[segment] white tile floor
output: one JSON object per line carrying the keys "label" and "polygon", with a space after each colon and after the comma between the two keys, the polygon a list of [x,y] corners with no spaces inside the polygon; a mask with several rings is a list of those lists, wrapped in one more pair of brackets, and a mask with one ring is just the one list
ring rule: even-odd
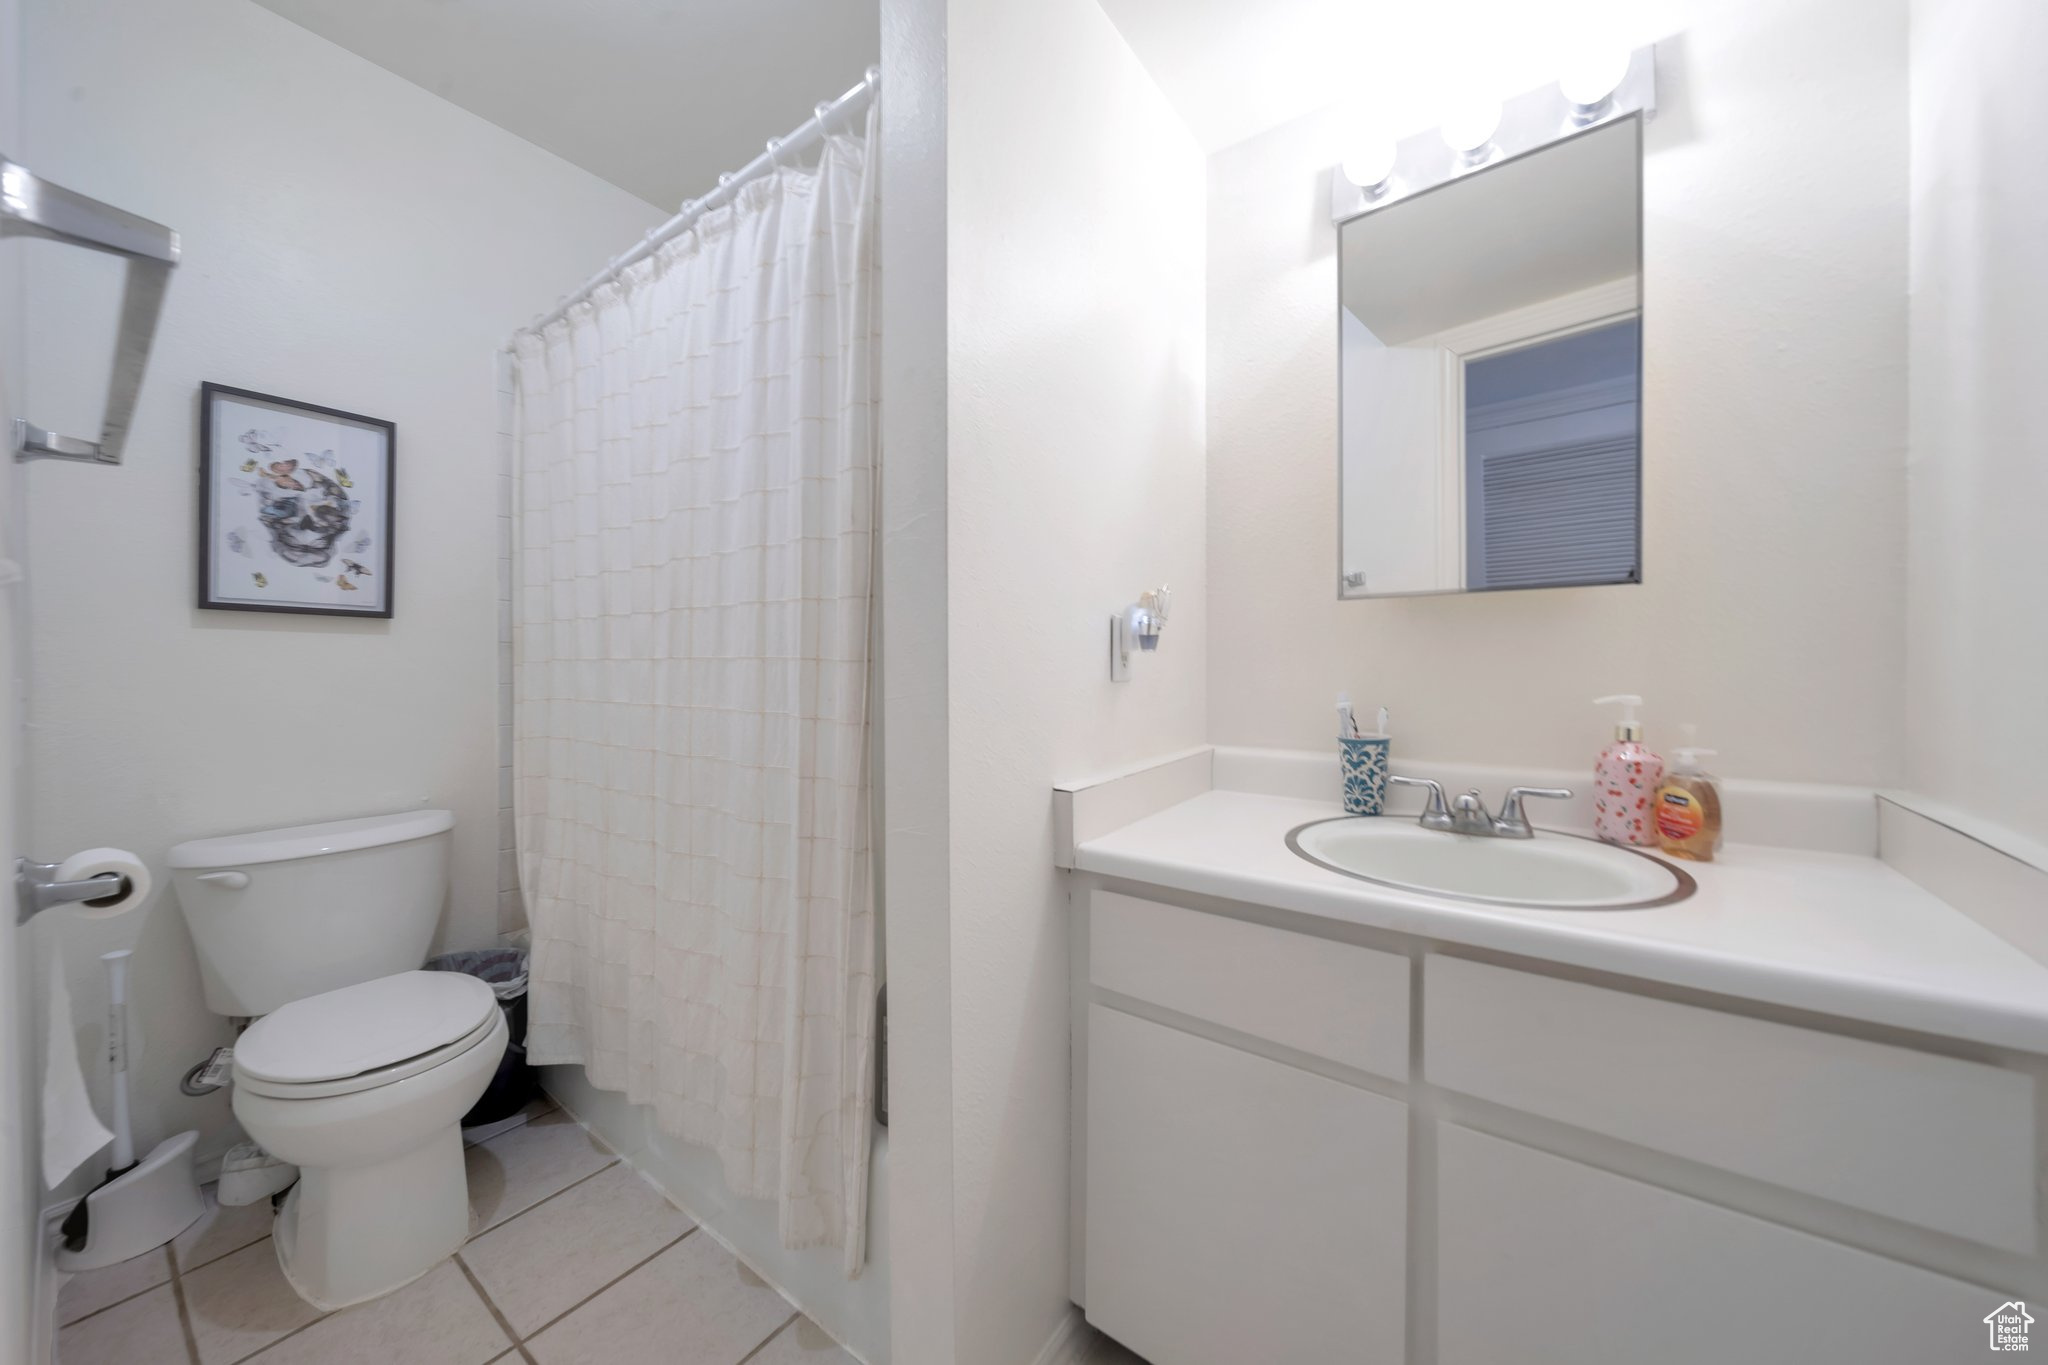
{"label": "white tile floor", "polygon": [[269,1235],[270,1205],[220,1209],[208,1194],[208,1213],[169,1247],[119,1265],[68,1278],[59,1292],[59,1365],[330,1365],[374,1361],[384,1365],[597,1365],[852,1365],[852,1359],[564,1112],[541,1100],[517,1119],[466,1134],[473,1237],[458,1255],[394,1294],[326,1316],[297,1299],[278,1269]]}

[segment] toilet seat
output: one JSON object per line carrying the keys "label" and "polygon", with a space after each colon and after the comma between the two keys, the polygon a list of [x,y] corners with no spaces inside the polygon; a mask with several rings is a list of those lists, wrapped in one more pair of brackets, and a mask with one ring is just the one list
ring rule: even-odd
{"label": "toilet seat", "polygon": [[236,1043],[233,1072],[238,1087],[270,1097],[311,1099],[356,1092],[390,1084],[449,1062],[484,1040],[501,1015],[494,993],[484,982],[458,973],[415,971],[392,975],[292,1002],[252,1024]]}

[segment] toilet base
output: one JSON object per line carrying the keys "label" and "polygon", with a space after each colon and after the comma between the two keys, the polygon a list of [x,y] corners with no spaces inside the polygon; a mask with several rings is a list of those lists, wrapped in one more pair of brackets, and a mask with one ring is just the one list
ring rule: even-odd
{"label": "toilet base", "polygon": [[273,1233],[279,1266],[298,1295],[316,1308],[332,1311],[389,1293],[418,1278],[461,1247],[468,1236],[469,1214],[461,1130],[452,1123],[420,1145],[381,1162],[363,1166],[302,1169],[300,1181],[286,1197]]}

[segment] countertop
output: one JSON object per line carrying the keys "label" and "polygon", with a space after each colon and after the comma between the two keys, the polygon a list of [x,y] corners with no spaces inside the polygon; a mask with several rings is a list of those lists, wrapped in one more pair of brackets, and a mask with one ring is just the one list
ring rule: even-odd
{"label": "countertop", "polygon": [[1285,846],[1285,834],[1300,824],[1343,814],[1334,803],[1215,789],[1077,846],[1075,870],[1181,891],[1268,906],[1313,916],[1988,1045],[2048,1055],[2048,969],[1876,858],[1731,844],[1710,864],[1686,863],[1699,888],[1687,901],[1651,909],[1591,911],[1525,910],[1456,902],[1355,880],[1309,863]]}

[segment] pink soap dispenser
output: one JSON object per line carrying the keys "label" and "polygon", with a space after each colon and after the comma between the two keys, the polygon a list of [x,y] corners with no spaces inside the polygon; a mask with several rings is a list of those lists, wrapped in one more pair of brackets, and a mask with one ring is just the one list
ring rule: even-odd
{"label": "pink soap dispenser", "polygon": [[1664,761],[1642,744],[1643,729],[1637,714],[1643,699],[1637,695],[1620,694],[1595,699],[1595,705],[1620,704],[1625,708],[1613,742],[1601,751],[1595,766],[1594,831],[1600,839],[1618,845],[1654,847],[1659,843],[1650,806],[1663,777]]}

